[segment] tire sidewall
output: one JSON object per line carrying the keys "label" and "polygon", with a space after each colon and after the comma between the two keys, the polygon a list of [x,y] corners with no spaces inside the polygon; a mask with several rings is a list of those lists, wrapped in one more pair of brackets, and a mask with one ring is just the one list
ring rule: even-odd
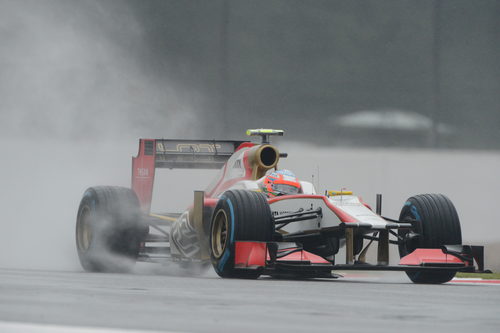
{"label": "tire sidewall", "polygon": [[[413,198],[409,198],[405,203],[400,214],[399,220],[404,222],[408,222],[412,220],[417,221],[416,226],[413,230],[418,234],[424,235],[423,225],[424,225],[419,214]],[[404,257],[414,251],[413,250],[409,251],[406,243],[401,243],[398,245],[400,257]],[[422,247],[422,241],[420,240],[412,244],[411,248],[415,247]],[[407,232],[404,231],[399,233],[403,237]]]}
{"label": "tire sidewall", "polygon": [[[210,255],[213,267],[217,274],[223,277],[230,277],[230,272],[234,269],[235,241],[235,220],[234,207],[233,203],[227,194],[221,196],[218,203],[215,208],[210,227],[209,242]],[[225,247],[220,257],[216,258],[212,250],[212,237],[215,217],[216,217],[220,210],[223,210],[228,219],[227,224],[228,228],[227,232],[228,236]]]}
{"label": "tire sidewall", "polygon": [[[89,271],[101,271],[105,269],[98,264],[99,251],[100,252],[109,248],[103,248],[105,243],[107,244],[103,234],[96,232],[100,228],[99,221],[104,220],[102,208],[98,201],[98,198],[95,191],[91,188],[85,192],[79,207],[77,218],[77,225],[76,238],[78,255],[83,268]],[[82,248],[80,244],[79,234],[82,230],[78,230],[83,227],[82,215],[87,208],[89,214],[87,223],[89,224],[88,226],[91,230],[91,236],[89,241],[89,245],[87,249]]]}

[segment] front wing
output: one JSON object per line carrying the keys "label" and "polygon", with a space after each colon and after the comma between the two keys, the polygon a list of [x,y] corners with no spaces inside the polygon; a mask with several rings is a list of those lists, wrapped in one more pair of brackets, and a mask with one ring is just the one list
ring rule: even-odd
{"label": "front wing", "polygon": [[334,264],[319,256],[306,251],[298,247],[279,249],[276,242],[269,242],[237,241],[235,245],[235,268],[245,270],[261,270],[262,274],[273,275],[283,274],[288,275],[305,275],[313,277],[326,277],[333,270],[372,270],[395,271],[475,271],[474,261],[481,267],[482,258],[474,255],[478,247],[462,245],[445,246],[434,249],[417,249],[405,257],[401,258],[398,265],[379,264],[375,265],[365,263],[341,264]]}

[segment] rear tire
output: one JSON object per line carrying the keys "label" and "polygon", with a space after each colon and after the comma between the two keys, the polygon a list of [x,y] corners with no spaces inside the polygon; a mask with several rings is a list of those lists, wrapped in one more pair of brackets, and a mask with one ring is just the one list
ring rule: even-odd
{"label": "rear tire", "polygon": [[76,230],[76,240],[78,255],[82,266],[86,271],[97,272],[128,272],[133,266],[138,256],[140,244],[148,232],[148,227],[140,225],[140,219],[141,213],[138,199],[134,191],[128,188],[107,186],[90,187],[86,190],[80,204],[77,217]]}
{"label": "rear tire", "polygon": [[[400,257],[406,256],[412,252],[417,248],[438,248],[444,245],[460,245],[462,241],[459,217],[453,204],[447,197],[441,194],[424,194],[414,196],[408,199],[401,211],[399,221],[406,221],[415,220],[420,221],[418,230],[414,230],[419,236],[399,244],[399,251]],[[414,283],[438,284],[450,281],[455,275],[455,271],[425,271],[409,272],[405,272]],[[407,230],[400,230],[399,235],[405,238],[409,234]]]}
{"label": "rear tire", "polygon": [[243,270],[234,268],[235,241],[260,241],[265,242],[272,241],[274,230],[274,223],[272,215],[267,199],[262,193],[244,190],[229,190],[222,195],[216,207],[211,221],[209,243],[210,255],[213,267],[218,275],[224,278],[241,278],[254,279],[260,277],[261,270]]}

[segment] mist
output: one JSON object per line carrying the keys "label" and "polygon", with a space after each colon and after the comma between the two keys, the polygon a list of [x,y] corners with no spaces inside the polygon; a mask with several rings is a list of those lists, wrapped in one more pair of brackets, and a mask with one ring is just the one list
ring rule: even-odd
{"label": "mist", "polygon": [[144,48],[143,31],[134,14],[123,2],[109,1],[2,1],[0,3],[0,39],[2,43],[0,55],[0,147],[3,156],[0,177],[0,220],[3,228],[0,234],[0,266],[7,267],[80,270],[74,240],[76,213],[81,196],[86,188],[93,185],[115,185],[130,186],[130,157],[137,153],[138,137],[193,136],[200,130],[193,123],[201,109],[196,98],[197,92],[178,85],[165,78],[145,74],[137,50]]}

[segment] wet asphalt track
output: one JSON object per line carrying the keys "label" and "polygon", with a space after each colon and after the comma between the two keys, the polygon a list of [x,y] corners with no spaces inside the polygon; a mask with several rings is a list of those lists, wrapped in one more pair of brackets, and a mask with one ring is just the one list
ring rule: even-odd
{"label": "wet asphalt track", "polygon": [[384,273],[356,274],[351,278],[332,280],[287,281],[262,278],[258,280],[223,280],[210,273],[202,277],[181,277],[162,275],[134,274],[102,274],[75,272],[36,271],[0,269],[0,322],[13,322],[107,328],[191,332],[413,332],[500,332],[500,286],[480,285],[416,285],[409,283],[405,275],[398,273]]}

